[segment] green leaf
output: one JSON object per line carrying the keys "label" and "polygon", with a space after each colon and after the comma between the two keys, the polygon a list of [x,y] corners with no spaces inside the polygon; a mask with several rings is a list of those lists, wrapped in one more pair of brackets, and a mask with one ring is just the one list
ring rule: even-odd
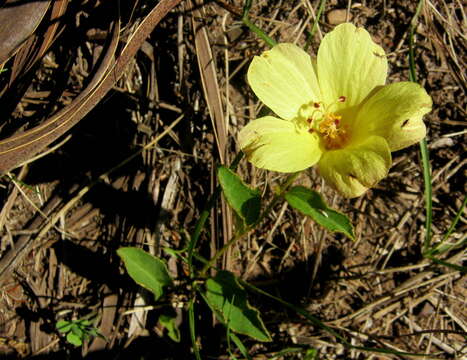
{"label": "green leaf", "polygon": [[[248,350],[239,337],[236,336],[233,332],[229,332],[228,336],[235,344],[241,353],[244,358],[248,360],[252,360],[251,356],[249,355]],[[231,352],[229,351],[231,353],[231,357],[234,358],[235,358]]]}
{"label": "green leaf", "polygon": [[78,322],[81,326],[82,327],[87,327],[92,325],[91,321],[87,319],[81,319],[83,320],[79,320]]}
{"label": "green leaf", "polygon": [[288,191],[285,195],[285,198],[290,205],[304,214],[310,217],[320,225],[333,232],[337,231],[342,233],[353,240],[355,239],[353,227],[348,217],[347,216],[328,207],[322,198],[320,194],[316,192],[301,186],[295,186]]}
{"label": "green leaf", "polygon": [[[297,346],[298,347],[288,347],[280,350],[275,353],[271,358],[271,360],[276,360],[290,358],[297,358],[292,355],[293,354],[303,354],[304,350],[304,348],[300,346],[301,347]],[[311,359],[304,358],[304,360],[309,360]]]}
{"label": "green leaf", "polygon": [[318,357],[318,351],[316,349],[312,348],[307,350],[305,355],[304,360],[316,360]]}
{"label": "green leaf", "polygon": [[82,339],[84,337],[84,333],[82,328],[76,323],[73,323],[71,329],[71,333],[72,333]]}
{"label": "green leaf", "polygon": [[235,211],[245,222],[248,225],[255,223],[259,217],[261,204],[261,199],[259,191],[251,189],[243,183],[241,179],[233,171],[221,165],[218,169],[218,178],[224,194],[229,204]]}
{"label": "green leaf", "polygon": [[219,320],[221,322],[232,331],[249,336],[260,341],[271,341],[271,338],[260,317],[259,311],[247,303],[246,292],[240,285],[232,273],[225,271],[219,271],[214,278],[206,280],[206,290],[204,298],[213,312]]}
{"label": "green leaf", "polygon": [[55,328],[61,333],[66,333],[70,331],[73,325],[73,323],[63,320],[61,320],[57,322]]}
{"label": "green leaf", "polygon": [[176,315],[174,314],[164,314],[160,315],[159,320],[160,324],[166,328],[168,332],[168,336],[174,341],[176,342],[180,342],[181,337],[180,336],[180,332],[177,326],[176,321]]}
{"label": "green leaf", "polygon": [[123,248],[120,248],[117,252],[124,262],[127,272],[134,281],[154,294],[156,300],[162,296],[164,287],[172,284],[172,281],[166,267],[165,263],[160,259],[148,253],[141,249],[133,247],[127,247]]}
{"label": "green leaf", "polygon": [[81,337],[77,335],[72,332],[69,332],[66,337],[67,341],[71,344],[77,346],[81,346],[82,344],[82,339]]}

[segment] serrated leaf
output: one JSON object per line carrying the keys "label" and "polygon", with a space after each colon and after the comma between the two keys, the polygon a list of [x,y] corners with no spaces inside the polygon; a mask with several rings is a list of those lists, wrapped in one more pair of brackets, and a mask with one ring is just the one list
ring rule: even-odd
{"label": "serrated leaf", "polygon": [[162,314],[159,318],[159,320],[160,324],[166,328],[168,332],[168,336],[174,341],[176,342],[180,342],[180,332],[177,326],[176,321],[176,316],[174,316],[167,314]]}
{"label": "serrated leaf", "polygon": [[166,267],[165,263],[160,259],[148,253],[141,249],[133,247],[126,247],[124,248],[120,248],[117,252],[124,262],[126,270],[132,279],[141,286],[147,289],[153,293],[157,301],[163,294],[163,288],[172,284],[172,281]]}
{"label": "serrated leaf", "polygon": [[322,198],[320,194],[307,188],[300,186],[295,186],[288,191],[285,195],[285,198],[290,205],[301,212],[305,215],[309,216],[320,225],[331,231],[335,231],[340,232],[352,239],[355,239],[353,228],[352,224],[347,216],[328,207]]}
{"label": "serrated leaf", "polygon": [[80,337],[72,332],[71,332],[67,334],[66,338],[69,343],[76,346],[80,346],[82,345],[82,341],[81,337]]}
{"label": "serrated leaf", "polygon": [[70,331],[73,325],[71,322],[64,320],[59,320],[56,324],[56,326],[55,326],[58,332],[62,333],[66,333]]}
{"label": "serrated leaf", "polygon": [[236,279],[233,274],[227,271],[219,271],[214,278],[206,280],[206,290],[204,298],[219,320],[227,327],[231,330],[241,334],[247,335],[259,341],[271,341],[271,338],[260,317],[259,311],[251,306],[247,301],[246,292]]}
{"label": "serrated leaf", "polygon": [[259,218],[261,203],[261,198],[258,190],[254,190],[245,185],[239,177],[233,171],[221,165],[218,169],[218,178],[224,194],[229,204],[235,211],[245,222],[248,226],[252,224]]}

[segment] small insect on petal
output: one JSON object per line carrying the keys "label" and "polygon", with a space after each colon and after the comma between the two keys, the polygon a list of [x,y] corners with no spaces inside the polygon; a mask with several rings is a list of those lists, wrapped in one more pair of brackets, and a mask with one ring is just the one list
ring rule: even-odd
{"label": "small insect on petal", "polygon": [[342,103],[346,101],[346,96],[340,96],[338,99],[338,101]]}

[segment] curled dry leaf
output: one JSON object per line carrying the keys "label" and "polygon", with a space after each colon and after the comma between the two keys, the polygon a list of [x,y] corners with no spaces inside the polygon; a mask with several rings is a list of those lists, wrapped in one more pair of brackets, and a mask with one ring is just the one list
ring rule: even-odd
{"label": "curled dry leaf", "polygon": [[26,2],[15,0],[7,0],[0,8],[0,64],[2,64],[15,54],[24,42],[32,35],[44,16],[50,4],[50,1],[40,1]]}
{"label": "curled dry leaf", "polygon": [[130,37],[121,53],[114,58],[118,43],[120,28],[120,21],[117,17],[112,26],[110,43],[101,59],[100,64],[88,86],[67,106],[41,124],[29,130],[0,141],[0,173],[4,173],[29,159],[41,151],[75,125],[94,108],[113,86],[116,81],[120,78],[128,63],[133,57],[155,27],[181,0],[165,0],[158,3],[142,22]]}

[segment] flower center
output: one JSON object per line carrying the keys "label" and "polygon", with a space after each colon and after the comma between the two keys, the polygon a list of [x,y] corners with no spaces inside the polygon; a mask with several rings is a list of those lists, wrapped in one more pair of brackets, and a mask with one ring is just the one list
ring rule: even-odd
{"label": "flower center", "polygon": [[320,103],[313,103],[315,110],[307,121],[309,125],[309,132],[315,132],[320,136],[327,150],[333,150],[343,148],[348,142],[350,136],[348,128],[345,124],[342,124],[342,116],[341,116],[329,111],[330,107],[338,102],[345,102],[346,98],[342,95],[337,101],[329,106],[324,106]]}
{"label": "flower center", "polygon": [[338,149],[344,147],[348,140],[349,135],[347,129],[341,125],[341,116],[336,115],[333,113],[329,113],[324,116],[322,120],[318,126],[317,131],[321,136],[327,149]]}

